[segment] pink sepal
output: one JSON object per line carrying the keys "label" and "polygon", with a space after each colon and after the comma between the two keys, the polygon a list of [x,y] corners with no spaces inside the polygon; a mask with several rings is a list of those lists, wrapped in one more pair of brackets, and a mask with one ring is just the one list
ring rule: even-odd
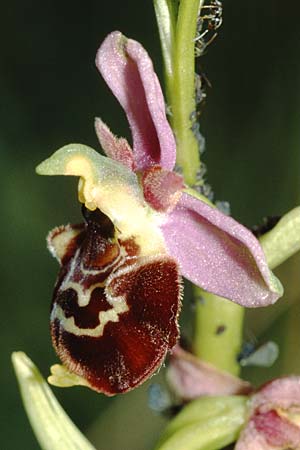
{"label": "pink sepal", "polygon": [[300,413],[300,376],[290,376],[276,379],[265,384],[254,396],[252,400],[252,407],[255,408],[259,407],[261,411],[264,411],[273,408],[282,408],[286,410],[292,410],[295,412]]}
{"label": "pink sepal", "polygon": [[280,416],[275,410],[271,410],[265,413],[258,413],[253,415],[252,420],[257,431],[263,435],[266,442],[276,448],[285,449],[287,448],[298,449],[300,448],[300,428],[286,418]]}
{"label": "pink sepal", "polygon": [[266,441],[263,435],[258,432],[253,421],[250,421],[247,425],[245,429],[243,429],[237,442],[233,450],[275,450],[273,446],[269,445]]}
{"label": "pink sepal", "polygon": [[183,193],[175,209],[169,213],[161,227],[169,254],[173,256],[179,264],[183,275],[194,283],[211,292],[234,301],[246,307],[258,307],[273,304],[282,294],[282,288],[279,282],[269,270],[263,251],[259,243],[252,233],[233,219],[223,214],[219,210],[188,194]]}
{"label": "pink sepal", "polygon": [[262,413],[258,412],[254,413],[246,427],[242,432],[236,445],[234,450],[288,450],[300,450],[300,428],[295,424],[291,422],[286,418],[281,416],[274,410],[269,410],[268,412]]}
{"label": "pink sepal", "polygon": [[119,32],[113,32],[107,36],[97,53],[96,64],[101,74],[125,111],[132,131],[134,156],[137,170],[143,170],[155,165],[159,165],[165,169],[170,170],[174,168],[176,156],[176,146],[173,134],[166,117],[164,99],[158,79],[153,68],[152,62],[144,48],[138,42],[126,38]]}
{"label": "pink sepal", "polygon": [[249,414],[249,420],[242,432],[236,445],[234,450],[284,450],[288,448],[292,450],[300,450],[300,428],[296,422],[293,422],[293,416],[300,413],[300,377],[293,376],[276,379],[268,383],[258,390],[251,400]]}

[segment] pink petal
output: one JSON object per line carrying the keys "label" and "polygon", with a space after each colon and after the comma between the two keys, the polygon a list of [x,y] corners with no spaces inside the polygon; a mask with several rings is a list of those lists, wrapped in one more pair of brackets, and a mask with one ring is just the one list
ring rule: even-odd
{"label": "pink petal", "polygon": [[251,420],[242,431],[236,444],[233,450],[274,450],[274,447],[268,444],[265,439],[263,435],[259,433],[254,424]]}
{"label": "pink petal", "polygon": [[119,162],[127,167],[132,170],[134,170],[134,160],[132,150],[129,145],[125,138],[118,138],[115,136],[113,134],[107,126],[100,118],[95,118],[95,130],[101,146],[107,156],[114,160]]}
{"label": "pink petal", "polygon": [[292,449],[299,449],[300,443],[300,428],[296,425],[284,417],[281,417],[275,410],[271,410],[265,413],[258,413],[253,416],[251,420],[254,424],[257,431],[262,434],[266,442],[270,445],[276,448],[285,449],[289,448]]}
{"label": "pink petal", "polygon": [[145,200],[155,209],[158,211],[166,211],[174,208],[180,197],[184,185],[182,176],[174,172],[161,169],[159,166],[154,166],[143,172],[142,179],[143,192]]}
{"label": "pink petal", "polygon": [[161,227],[169,253],[178,261],[183,275],[190,280],[204,289],[248,307],[266,306],[275,302],[282,294],[282,288],[279,282],[269,270],[262,248],[251,232],[231,218],[223,214],[215,208],[190,195],[183,193],[175,209],[169,213],[166,221]]}
{"label": "pink petal", "polygon": [[239,378],[217,369],[213,366],[201,360],[190,353],[185,351],[177,345],[173,348],[167,375],[168,383],[177,396],[184,400],[191,400],[203,395],[227,395],[248,394],[251,390],[251,386],[248,382],[244,381]]}
{"label": "pink petal", "polygon": [[290,376],[273,380],[262,387],[254,396],[252,400],[252,408],[254,409],[259,408],[260,411],[264,411],[275,408],[281,408],[287,410],[294,410],[300,411],[300,376]]}
{"label": "pink petal", "polygon": [[291,414],[300,412],[300,377],[293,376],[277,379],[266,384],[252,397],[250,405],[250,413],[252,415],[248,424],[242,432],[234,450],[286,449],[300,449],[300,430],[299,426],[291,421],[287,417],[280,415],[280,411],[284,411]]}
{"label": "pink petal", "polygon": [[[286,417],[280,415],[280,411],[284,410],[292,415],[294,413],[299,413],[300,399],[300,377],[292,376],[277,379],[266,384],[252,397],[250,407],[250,413],[252,410],[252,416],[247,426],[242,432],[237,444],[234,450],[246,450],[251,449],[255,450],[266,449],[300,449],[300,428]],[[257,442],[262,445],[255,444]],[[278,409],[279,413],[275,410]]]}
{"label": "pink petal", "polygon": [[159,165],[168,170],[172,170],[174,166],[176,157],[176,146],[174,137],[166,117],[164,98],[150,58],[145,50],[138,42],[126,38],[119,32],[112,32],[105,40],[99,49],[96,58],[96,65],[105,80],[125,111],[132,131],[134,156],[137,169],[142,170],[154,165]]}

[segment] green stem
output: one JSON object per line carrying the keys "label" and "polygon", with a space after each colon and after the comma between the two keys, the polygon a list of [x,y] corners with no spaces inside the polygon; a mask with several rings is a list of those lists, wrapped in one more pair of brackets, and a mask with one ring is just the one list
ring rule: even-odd
{"label": "green stem", "polygon": [[195,184],[197,173],[200,167],[200,160],[198,147],[198,143],[191,128],[192,126],[191,116],[196,111],[195,96],[195,40],[197,21],[199,10],[203,3],[203,0],[181,0],[179,7],[177,24],[176,29],[176,48],[174,54],[173,64],[174,70],[174,82],[172,92],[172,125],[176,137],[177,147],[177,163],[182,168],[185,181],[189,186]]}
{"label": "green stem", "polygon": [[[178,11],[176,11],[174,0],[154,0],[154,4],[160,36],[164,61],[166,89],[168,103],[171,109],[171,120],[177,143],[177,164],[182,167],[185,181],[189,186],[196,183],[197,172],[200,167],[200,160],[197,141],[191,129],[191,115],[196,109],[194,92],[195,62],[195,40],[197,20],[199,11],[205,0],[181,0]],[[238,374],[239,368],[236,359],[241,343],[244,312],[243,308],[214,295],[202,292],[206,304],[197,305],[194,348],[196,355],[234,374]],[[224,332],[216,335],[216,330],[222,325],[226,328]],[[195,287],[197,296],[199,289]]]}
{"label": "green stem", "polygon": [[[171,110],[171,120],[177,143],[177,164],[182,167],[185,181],[188,186],[196,184],[197,172],[200,167],[200,160],[197,142],[191,128],[191,115],[196,109],[194,93],[195,59],[194,52],[197,17],[205,0],[181,0],[178,9],[176,0],[153,0],[159,29],[164,61],[167,97]],[[196,297],[200,295],[204,301],[197,304],[194,342],[194,353],[201,358],[212,363],[217,367],[238,376],[239,370],[236,357],[241,347],[244,315],[244,308],[218,296],[202,291],[198,287],[193,287]],[[274,268],[300,249],[300,208],[298,207],[280,220],[276,227],[260,239],[270,267]]]}
{"label": "green stem", "polygon": [[196,308],[196,319],[194,338],[194,353],[200,358],[211,363],[220,369],[225,370],[234,375],[239,375],[240,367],[237,361],[237,356],[240,350],[242,340],[244,313],[244,308],[238,305],[216,295],[204,291],[194,286],[195,295],[198,300]]}
{"label": "green stem", "polygon": [[300,207],[298,206],[284,215],[273,229],[265,234],[260,238],[260,242],[264,250],[269,267],[272,269],[278,266],[291,256],[300,250]]}
{"label": "green stem", "polygon": [[176,19],[176,9],[174,4],[174,0],[154,0],[154,7],[158,26],[162,50],[164,65],[165,77],[166,93],[170,108],[172,109],[172,103],[173,96],[172,96],[174,80],[174,70],[173,63],[174,59],[175,43]]}
{"label": "green stem", "polygon": [[204,0],[181,0],[179,7],[177,12],[174,0],[154,0],[154,6],[159,30],[165,69],[165,79],[167,99],[171,114],[172,127],[176,137],[177,149],[177,163],[182,168],[185,181],[188,185],[193,185],[196,183],[197,173],[200,167],[200,161],[198,143],[192,130],[192,125],[191,116],[196,111],[195,96],[195,57],[194,53],[197,19],[200,7],[204,2]]}

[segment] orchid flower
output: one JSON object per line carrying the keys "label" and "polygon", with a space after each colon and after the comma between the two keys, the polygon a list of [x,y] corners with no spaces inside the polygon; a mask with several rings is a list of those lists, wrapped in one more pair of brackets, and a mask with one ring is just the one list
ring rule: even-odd
{"label": "orchid flower", "polygon": [[[107,36],[97,53],[96,64],[100,72],[126,113],[132,134],[133,149],[125,139],[116,137],[100,119],[96,119],[96,131],[101,145],[107,157],[84,145],[74,144],[63,147],[38,166],[37,173],[45,175],[79,175],[79,199],[83,206],[85,224],[61,226],[52,231],[48,238],[49,249],[62,265],[54,293],[51,316],[51,327],[54,346],[65,367],[55,367],[50,382],[59,385],[83,384],[108,395],[127,391],[139,385],[159,368],[167,352],[177,342],[181,291],[180,274],[205,289],[245,306],[252,307],[266,306],[275,302],[282,293],[282,287],[269,269],[261,247],[252,233],[231,218],[224,215],[191,190],[185,188],[182,177],[174,171],[176,156],[176,145],[174,136],[166,118],[164,98],[149,56],[138,42],[126,38],[118,31]],[[67,372],[75,375],[73,379]]]}
{"label": "orchid flower", "polygon": [[247,423],[241,433],[234,450],[300,450],[300,377],[292,376],[274,380],[268,383],[259,390],[251,399],[249,405],[249,418]]}

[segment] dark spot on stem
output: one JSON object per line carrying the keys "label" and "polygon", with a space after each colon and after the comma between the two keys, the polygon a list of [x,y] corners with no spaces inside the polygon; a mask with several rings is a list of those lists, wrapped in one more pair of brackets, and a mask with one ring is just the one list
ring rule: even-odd
{"label": "dark spot on stem", "polygon": [[224,333],[226,329],[226,326],[224,325],[219,325],[216,329],[215,333],[216,335],[220,335]]}

